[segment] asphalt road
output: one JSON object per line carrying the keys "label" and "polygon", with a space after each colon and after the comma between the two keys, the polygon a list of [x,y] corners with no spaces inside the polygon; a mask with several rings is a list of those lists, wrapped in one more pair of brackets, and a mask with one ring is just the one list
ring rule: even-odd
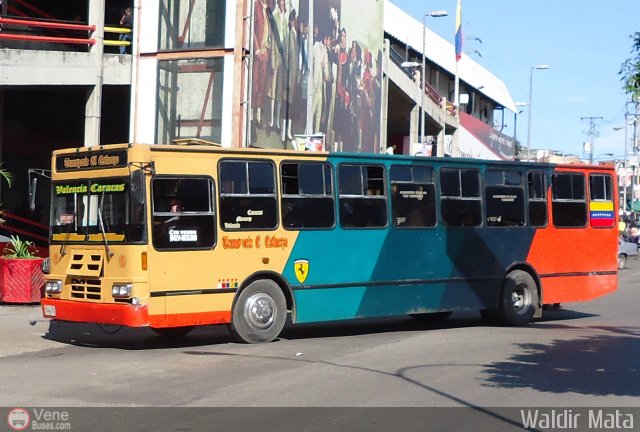
{"label": "asphalt road", "polygon": [[486,326],[476,311],[455,314],[443,324],[425,324],[409,318],[288,327],[280,340],[264,345],[244,345],[231,342],[225,327],[199,328],[180,341],[168,341],[145,329],[101,329],[94,325],[50,322],[41,318],[38,306],[0,305],[0,406],[99,407],[412,407],[539,407],[565,406],[586,407],[635,407],[640,395],[640,262],[632,260],[621,274],[618,292],[591,302],[564,305],[559,309],[545,310],[544,319],[521,329]]}

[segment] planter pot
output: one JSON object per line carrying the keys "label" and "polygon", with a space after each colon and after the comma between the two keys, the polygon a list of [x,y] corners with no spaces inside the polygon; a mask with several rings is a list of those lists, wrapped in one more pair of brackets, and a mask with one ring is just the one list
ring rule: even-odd
{"label": "planter pot", "polygon": [[43,259],[39,258],[31,259],[17,259],[0,257],[0,302],[11,303],[36,303],[40,302],[42,291],[45,281],[45,277],[40,268]]}

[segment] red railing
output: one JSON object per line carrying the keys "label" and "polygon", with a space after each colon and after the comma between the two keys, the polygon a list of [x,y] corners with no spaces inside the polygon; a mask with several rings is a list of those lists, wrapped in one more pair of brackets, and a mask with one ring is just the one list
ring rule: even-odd
{"label": "red railing", "polygon": [[[42,28],[58,30],[68,30],[94,32],[96,28],[95,25],[74,24],[44,20],[30,19],[21,19],[0,17],[0,25],[5,24],[8,26],[20,26]],[[96,43],[95,39],[89,38],[68,37],[46,36],[19,34],[4,31],[0,33],[0,40],[17,40],[38,42],[51,43],[74,44],[93,45]]]}
{"label": "red railing", "polygon": [[8,236],[13,235],[17,235],[26,240],[32,241],[40,246],[44,245],[46,246],[48,242],[49,227],[48,226],[25,217],[19,216],[11,212],[3,211],[0,216],[4,221],[4,223],[0,224],[0,233]]}

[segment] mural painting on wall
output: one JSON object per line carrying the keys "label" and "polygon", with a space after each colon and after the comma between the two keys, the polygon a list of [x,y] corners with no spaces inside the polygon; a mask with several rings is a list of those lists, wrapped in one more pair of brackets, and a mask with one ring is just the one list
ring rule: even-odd
{"label": "mural painting on wall", "polygon": [[346,151],[378,153],[380,145],[380,119],[382,94],[383,0],[253,0],[254,14],[252,86],[252,146],[274,148],[292,148],[297,135],[324,135],[327,149]]}

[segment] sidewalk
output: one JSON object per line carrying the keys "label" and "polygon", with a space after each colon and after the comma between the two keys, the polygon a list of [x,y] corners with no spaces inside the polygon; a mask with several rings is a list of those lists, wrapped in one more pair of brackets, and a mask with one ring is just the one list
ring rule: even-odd
{"label": "sidewalk", "polygon": [[49,320],[42,317],[40,305],[21,305],[0,303],[0,358],[17,355],[28,352],[35,352],[50,348],[59,347],[60,343],[50,340],[44,339],[43,336],[47,334],[49,330]]}

